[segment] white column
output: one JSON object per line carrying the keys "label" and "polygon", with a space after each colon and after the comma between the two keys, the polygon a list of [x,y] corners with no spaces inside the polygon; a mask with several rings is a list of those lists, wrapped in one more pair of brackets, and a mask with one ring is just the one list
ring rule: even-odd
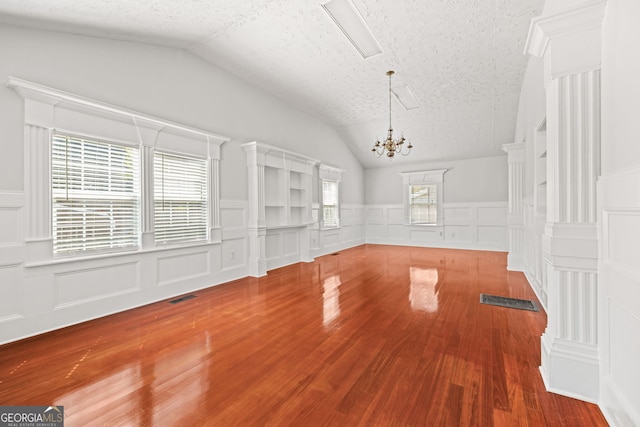
{"label": "white column", "polygon": [[24,158],[25,162],[24,175],[25,210],[25,264],[51,260],[53,256],[51,168],[51,143],[54,118],[54,108],[59,100],[48,96],[36,96],[29,90],[16,87],[16,91],[25,99],[24,110],[25,117],[24,138]]}
{"label": "white column", "polygon": [[[313,185],[313,174],[316,169],[317,162],[308,161],[306,167],[306,173],[304,176],[304,187],[310,190]],[[305,194],[306,218],[306,222],[311,225],[314,222],[312,210],[313,200],[312,191],[307,191]],[[334,168],[334,178],[340,185],[342,172],[344,170],[340,169]],[[341,187],[338,192],[341,199]],[[318,179],[320,179],[320,175],[318,173]],[[321,192],[321,188],[317,190]]]}
{"label": "white column", "polygon": [[597,264],[598,260],[596,186],[600,162],[600,32],[606,1],[592,2],[549,16],[533,19],[527,43],[527,52],[544,58],[547,107],[547,221],[543,238],[543,248],[548,287],[548,325],[542,337],[542,358],[541,373],[549,391],[594,402],[598,400],[600,359],[598,353],[597,320]]}
{"label": "white column", "polygon": [[258,150],[260,148],[255,142],[243,145],[247,158],[248,180],[248,228],[249,250],[248,262],[249,266],[249,273],[251,276],[258,277],[266,275],[266,260],[265,256],[266,250],[265,242],[266,236],[265,215],[264,160],[265,153]]}
{"label": "white column", "polygon": [[141,242],[141,248],[146,249],[155,247],[155,221],[154,188],[154,163],[155,147],[157,143],[159,133],[163,130],[164,126],[154,121],[146,120],[141,117],[134,117],[132,121],[136,127],[140,149],[141,179]]}
{"label": "white column", "polygon": [[209,174],[208,187],[209,213],[209,217],[208,221],[209,225],[209,239],[211,242],[218,243],[222,242],[222,234],[220,220],[220,183],[219,174],[220,160],[218,159],[209,157],[208,162],[208,168]]}
{"label": "white column", "polygon": [[154,190],[153,186],[154,180],[154,147],[143,142],[141,146],[141,189],[142,195],[141,199],[142,207],[141,242],[142,248],[152,248],[155,244],[155,239],[154,234],[155,230],[154,205]]}
{"label": "white column", "polygon": [[525,153],[525,144],[522,142],[518,143],[506,144],[501,147],[508,154],[508,227],[509,245],[508,261],[507,269],[514,271],[524,271],[524,211],[523,207],[524,195],[524,175]]}
{"label": "white column", "polygon": [[51,173],[51,129],[35,125],[25,124],[25,144],[24,148],[25,162],[24,180],[25,192],[25,202],[26,222],[25,239],[26,263],[48,260],[52,258],[53,251]]}

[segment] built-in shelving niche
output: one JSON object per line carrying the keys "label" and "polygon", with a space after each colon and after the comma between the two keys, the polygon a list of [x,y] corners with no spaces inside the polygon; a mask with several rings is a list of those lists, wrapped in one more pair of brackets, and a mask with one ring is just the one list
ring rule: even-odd
{"label": "built-in shelving niche", "polygon": [[543,306],[547,308],[547,273],[544,261],[542,242],[547,215],[548,196],[547,187],[548,176],[547,171],[547,134],[546,117],[534,131],[534,151],[535,161],[534,180],[535,184],[534,191],[534,212],[533,225],[534,247],[532,253],[534,258],[530,264],[532,268],[531,275],[533,280],[532,284]]}
{"label": "built-in shelving niche", "polygon": [[547,198],[547,157],[546,118],[535,131],[535,170],[536,196],[535,198],[536,214],[546,216]]}
{"label": "built-in shelving niche", "polygon": [[260,276],[266,274],[267,270],[294,262],[311,260],[309,253],[309,226],[314,222],[312,212],[312,186],[314,169],[318,161],[299,154],[260,142],[251,142],[243,145],[246,154],[249,177],[248,183],[249,209],[249,231],[253,256],[251,270],[253,275]]}

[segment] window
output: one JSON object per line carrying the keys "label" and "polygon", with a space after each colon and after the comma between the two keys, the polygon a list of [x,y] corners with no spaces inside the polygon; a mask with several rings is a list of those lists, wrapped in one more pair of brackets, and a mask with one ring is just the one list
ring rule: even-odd
{"label": "window", "polygon": [[[35,83],[9,77],[7,86],[14,89],[24,100],[25,147],[24,168],[26,178],[24,183],[25,207],[24,223],[25,267],[64,263],[86,256],[110,256],[124,252],[130,254],[155,250],[154,193],[154,157],[157,150],[206,160],[206,175],[202,192],[206,191],[206,233],[209,244],[219,244],[221,240],[218,183],[221,145],[229,138],[213,133],[86,98]],[[170,196],[165,190],[165,206]]]}
{"label": "window", "polygon": [[319,211],[320,229],[340,228],[340,208],[339,204],[340,196],[340,184],[342,177],[343,170],[335,167],[324,164],[318,164],[318,176],[320,185],[319,204]]}
{"label": "window", "polygon": [[69,135],[54,134],[52,142],[52,158],[53,246],[54,254],[68,254],[131,248],[135,250],[139,245],[140,190],[139,185],[139,152],[137,148],[107,142],[90,140]]}
{"label": "window", "polygon": [[335,228],[339,227],[339,186],[337,181],[326,180],[322,179],[322,228]]}
{"label": "window", "polygon": [[405,224],[410,225],[419,225],[440,226],[444,226],[443,209],[443,191],[444,175],[446,169],[432,170],[401,173],[403,184],[403,193],[404,215]]}
{"label": "window", "polygon": [[434,182],[429,184],[416,184],[410,185],[410,222],[413,224],[420,224],[435,225],[437,222],[437,186]]}
{"label": "window", "polygon": [[165,244],[173,242],[207,240],[207,161],[201,158],[182,156],[160,152],[154,152],[154,205],[155,239],[156,243]]}

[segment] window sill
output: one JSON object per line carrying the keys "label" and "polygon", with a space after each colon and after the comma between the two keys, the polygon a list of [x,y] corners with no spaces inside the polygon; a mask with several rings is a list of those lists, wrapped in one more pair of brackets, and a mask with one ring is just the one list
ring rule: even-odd
{"label": "window sill", "polygon": [[25,262],[24,268],[33,268],[60,265],[113,258],[149,254],[147,253],[161,252],[189,248],[209,246],[219,244],[221,242],[203,241],[196,242],[187,242],[168,245],[164,245],[141,249],[126,250],[117,252],[99,253],[83,256],[73,256],[53,258],[49,260],[38,261],[34,262]]}
{"label": "window sill", "polygon": [[268,230],[275,229],[297,228],[302,228],[307,227],[313,224],[313,222],[305,223],[307,222],[303,223],[288,224],[282,225],[270,225],[263,227]]}

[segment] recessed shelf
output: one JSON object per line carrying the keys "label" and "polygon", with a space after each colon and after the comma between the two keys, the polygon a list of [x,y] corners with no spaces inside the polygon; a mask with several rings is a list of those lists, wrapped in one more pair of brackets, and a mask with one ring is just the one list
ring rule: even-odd
{"label": "recessed shelf", "polygon": [[256,169],[250,177],[250,190],[256,193],[250,195],[250,200],[255,202],[250,205],[250,209],[256,211],[255,217],[259,218],[264,217],[264,224],[265,228],[296,226],[306,225],[312,221],[311,199],[312,191],[312,178],[317,161],[295,153],[265,144],[255,142],[242,145],[246,151],[257,153],[253,158]]}
{"label": "recessed shelf", "polygon": [[542,215],[546,214],[547,206],[547,145],[546,124],[546,120],[535,130],[535,150],[536,160],[534,174],[534,182],[536,182],[536,186],[534,190],[535,199],[535,211],[536,215]]}

